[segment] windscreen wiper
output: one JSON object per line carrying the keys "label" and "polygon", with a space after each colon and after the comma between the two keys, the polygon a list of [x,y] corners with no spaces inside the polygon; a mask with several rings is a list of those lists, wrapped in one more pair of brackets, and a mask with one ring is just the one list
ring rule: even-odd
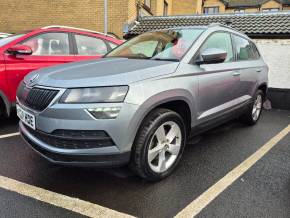
{"label": "windscreen wiper", "polygon": [[164,61],[168,61],[179,62],[180,60],[179,59],[167,58],[152,58],[149,60],[153,60]]}

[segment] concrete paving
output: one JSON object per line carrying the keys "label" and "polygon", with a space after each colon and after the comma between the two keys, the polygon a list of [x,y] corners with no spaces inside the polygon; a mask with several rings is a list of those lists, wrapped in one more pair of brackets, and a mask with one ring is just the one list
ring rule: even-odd
{"label": "concrete paving", "polygon": [[[34,152],[17,136],[0,140],[0,175],[48,190],[84,200],[115,210],[135,216],[142,217],[171,217],[175,215],[226,174],[252,154],[290,123],[290,111],[265,111],[258,125],[250,128],[234,121],[210,131],[196,138],[195,143],[191,143],[187,146],[180,165],[173,175],[165,180],[158,183],[146,183],[130,172],[126,167],[113,169],[101,170],[90,168],[80,168],[57,166],[49,163]],[[281,142],[242,177],[226,190],[200,213],[199,217],[286,217],[289,212],[289,186],[290,174],[288,170],[290,166],[290,148],[289,144],[290,136],[288,136]],[[43,203],[34,200],[33,205],[29,210],[43,212],[43,218],[59,212],[60,208],[48,207]],[[16,201],[10,201],[13,205],[10,212],[6,207],[6,214],[17,217],[16,210],[24,208],[19,202],[24,197],[9,192],[4,194]],[[1,134],[7,134],[17,130],[17,118],[12,120],[0,123]],[[22,217],[33,217],[33,213],[28,216],[24,212]],[[65,215],[69,211],[63,210],[61,215]],[[0,204],[1,212],[5,205]],[[76,216],[73,212],[67,216]]]}

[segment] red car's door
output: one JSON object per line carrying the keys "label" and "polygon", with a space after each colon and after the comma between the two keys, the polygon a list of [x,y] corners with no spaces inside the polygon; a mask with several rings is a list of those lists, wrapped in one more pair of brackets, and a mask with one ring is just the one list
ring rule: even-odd
{"label": "red car's door", "polygon": [[101,58],[105,54],[112,49],[109,43],[102,39],[91,36],[79,34],[74,34],[73,33],[76,46],[75,45],[76,60],[80,61],[81,60]]}
{"label": "red car's door", "polygon": [[41,68],[64,63],[71,62],[75,61],[75,57],[72,53],[69,37],[68,33],[62,32],[46,32],[48,33],[43,33],[25,40],[18,44],[23,44],[29,46],[33,51],[32,55],[11,55],[7,53],[5,55],[6,71],[7,75],[8,83],[10,87],[10,96],[12,96],[11,102],[15,102],[16,90],[19,84],[27,74],[34,70]]}

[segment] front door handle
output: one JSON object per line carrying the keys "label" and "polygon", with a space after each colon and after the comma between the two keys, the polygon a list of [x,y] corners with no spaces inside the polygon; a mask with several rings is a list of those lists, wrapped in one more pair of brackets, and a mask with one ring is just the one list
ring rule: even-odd
{"label": "front door handle", "polygon": [[239,76],[240,74],[240,72],[235,72],[234,71],[233,76]]}
{"label": "front door handle", "polygon": [[259,73],[263,70],[259,69],[257,70],[255,71]]}

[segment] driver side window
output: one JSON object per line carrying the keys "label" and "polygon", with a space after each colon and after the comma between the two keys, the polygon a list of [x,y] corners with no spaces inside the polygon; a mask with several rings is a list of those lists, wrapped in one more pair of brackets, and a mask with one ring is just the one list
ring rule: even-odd
{"label": "driver side window", "polygon": [[232,62],[234,59],[231,37],[229,33],[221,32],[217,32],[219,33],[215,33],[210,36],[209,37],[203,45],[200,51],[200,53],[208,49],[221,49],[227,52],[227,56],[225,61],[224,62],[224,63],[228,62]]}
{"label": "driver side window", "polygon": [[55,56],[68,55],[70,54],[69,43],[69,38],[67,33],[57,33],[51,32],[53,33],[45,33],[31,38],[21,43],[22,44],[30,47],[33,51],[32,55],[43,56]]}

